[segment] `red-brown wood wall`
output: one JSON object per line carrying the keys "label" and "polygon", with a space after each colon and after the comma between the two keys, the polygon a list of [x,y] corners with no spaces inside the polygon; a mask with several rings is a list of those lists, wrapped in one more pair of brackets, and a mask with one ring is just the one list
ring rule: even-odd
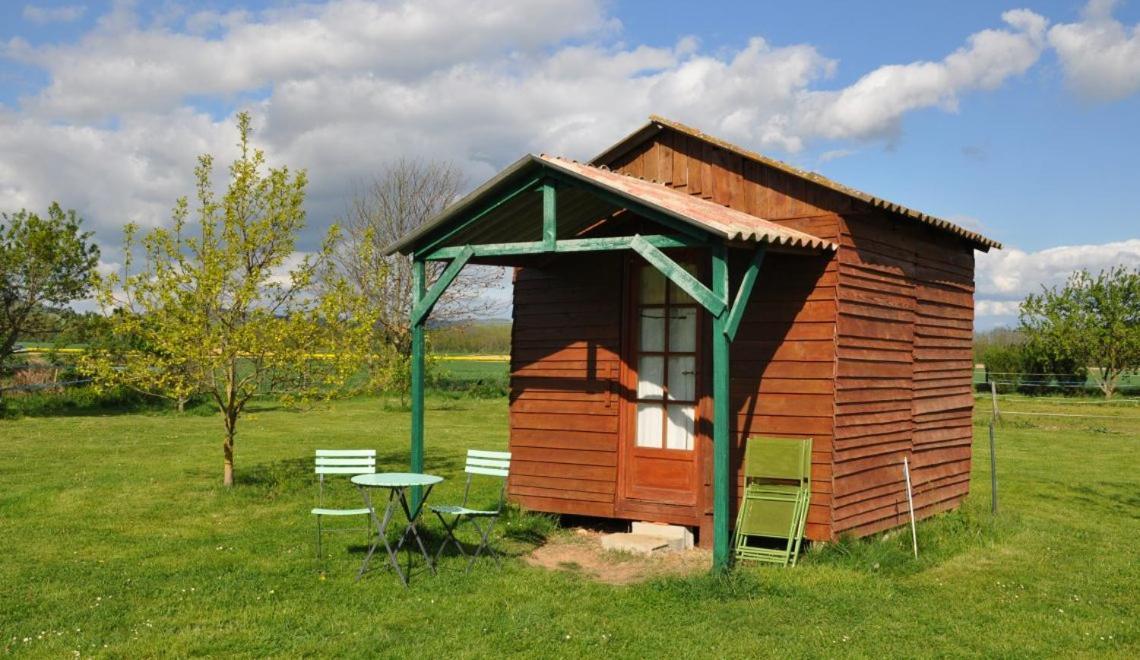
{"label": "red-brown wood wall", "polygon": [[[848,196],[689,135],[667,129],[607,165],[613,169],[661,183],[841,244],[836,256],[769,254],[738,334],[730,349],[734,465],[739,466],[745,439],[751,435],[813,437],[813,489],[807,534],[813,540],[830,539],[841,533],[866,534],[902,523],[905,509],[901,457],[913,451],[916,514],[923,516],[955,506],[968,491],[971,426],[973,248],[960,238],[911,221],[892,218]],[[509,491],[515,500],[535,510],[603,516],[614,515],[618,416],[615,385],[620,368],[620,255],[577,255],[540,267],[516,271],[512,365],[511,444],[516,457]],[[706,491],[702,507],[706,522],[711,519],[711,450],[703,445]],[[744,268],[743,254],[734,271]]]}
{"label": "red-brown wood wall", "polygon": [[613,516],[617,473],[619,393],[616,388],[620,373],[621,280],[622,267],[619,254],[602,252],[557,259],[541,267],[520,268],[515,272],[511,370],[510,443],[513,454],[509,490],[510,498],[533,510],[608,517]]}
{"label": "red-brown wood wall", "polygon": [[956,505],[969,489],[972,395],[973,253],[956,238],[917,224],[903,224],[876,212],[843,217],[839,256],[838,360],[835,432],[833,533],[867,534],[905,522],[906,509],[902,456],[912,454],[916,512],[921,517]]}

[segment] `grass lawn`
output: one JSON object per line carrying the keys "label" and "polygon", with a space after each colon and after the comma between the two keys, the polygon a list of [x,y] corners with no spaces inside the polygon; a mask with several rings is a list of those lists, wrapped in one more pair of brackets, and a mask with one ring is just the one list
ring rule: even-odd
{"label": "grass lawn", "polygon": [[[326,536],[334,552],[323,577],[313,556],[313,522],[307,512],[316,498],[310,463],[314,447],[376,447],[382,470],[406,466],[407,414],[369,398],[304,412],[265,408],[242,421],[237,446],[238,487],[221,488],[220,421],[207,415],[138,414],[0,420],[0,650],[31,656],[231,654],[249,656],[318,654],[400,656],[583,656],[607,653],[632,657],[685,657],[965,655],[987,656],[1140,655],[1136,588],[1140,581],[1140,424],[1059,417],[1008,418],[998,435],[1002,514],[990,517],[986,428],[978,424],[973,493],[963,510],[919,524],[920,561],[910,559],[909,533],[838,543],[812,552],[793,570],[748,568],[724,577],[665,578],[620,588],[588,581],[572,573],[543,571],[510,558],[501,572],[486,564],[465,576],[457,559],[446,559],[438,577],[417,574],[406,592],[392,575],[376,569],[357,584],[352,579],[361,557],[361,533]],[[449,478],[431,497],[437,503],[460,496],[462,450],[468,446],[499,447],[506,444],[506,400],[429,400],[427,470]],[[510,553],[525,553],[547,533],[560,533],[542,516],[513,516],[504,528]],[[1045,411],[1101,415],[1088,405],[1060,403]]]}

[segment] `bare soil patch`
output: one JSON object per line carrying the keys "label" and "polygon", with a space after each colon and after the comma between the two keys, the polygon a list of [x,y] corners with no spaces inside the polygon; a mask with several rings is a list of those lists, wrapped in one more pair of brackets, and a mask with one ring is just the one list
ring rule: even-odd
{"label": "bare soil patch", "polygon": [[604,550],[601,544],[602,532],[583,528],[575,528],[568,533],[556,535],[523,559],[532,566],[576,574],[585,578],[608,584],[621,585],[635,583],[663,576],[689,575],[707,571],[711,564],[711,552],[698,548],[682,551],[660,550],[648,556]]}

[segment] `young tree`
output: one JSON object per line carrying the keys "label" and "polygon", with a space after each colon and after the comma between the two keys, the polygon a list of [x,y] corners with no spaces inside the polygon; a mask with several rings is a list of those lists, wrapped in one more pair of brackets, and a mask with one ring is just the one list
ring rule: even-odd
{"label": "young tree", "polygon": [[1062,288],[1043,289],[1040,294],[1028,296],[1021,306],[1020,313],[1021,326],[1029,348],[1049,363],[1096,367],[1094,373],[1100,387],[1107,399],[1112,397],[1123,373],[1140,369],[1140,269],[1132,271],[1121,266],[1100,272],[1094,277],[1084,270],[1073,273]]}
{"label": "young tree", "polygon": [[[458,198],[464,182],[460,172],[453,164],[445,162],[426,162],[402,159],[389,166],[350,202],[344,223],[344,237],[335,250],[338,275],[342,275],[367,297],[376,314],[370,367],[377,384],[406,393],[410,380],[409,360],[411,351],[412,261],[405,255],[383,255],[383,249],[430,220]],[[448,289],[433,312],[433,321],[459,322],[493,312],[496,305],[480,295],[502,275],[500,268],[469,268]],[[444,264],[428,263],[427,286],[442,272]]]}
{"label": "young tree", "polygon": [[[305,172],[292,173],[284,167],[261,173],[265,162],[263,151],[250,147],[250,116],[243,112],[238,118],[240,157],[229,167],[230,183],[223,197],[216,197],[211,181],[212,157],[201,156],[197,168],[197,235],[189,234],[190,205],[185,197],[176,202],[172,228],[157,228],[139,238],[133,226],[127,230],[125,255],[139,251],[143,257],[143,266],[133,273],[133,258],[127,258],[123,276],[108,279],[100,292],[103,302],[117,311],[111,317],[117,334],[139,349],[117,366],[109,369],[110,355],[89,368],[115,382],[109,373],[154,390],[184,388],[212,399],[223,420],[223,483],[229,487],[234,482],[234,444],[240,417],[254,397],[273,394],[291,401],[331,393],[359,368],[360,350],[372,322],[366,309],[345,282],[324,274],[336,233],[334,227],[319,252],[299,258],[295,251],[296,236],[304,225]],[[324,284],[319,291],[314,285],[319,278]],[[115,297],[120,286],[125,298]]]}
{"label": "young tree", "polygon": [[65,211],[55,202],[49,207],[46,218],[25,210],[0,216],[0,365],[8,359],[21,335],[46,331],[44,325],[51,318],[44,312],[47,305],[65,305],[89,294],[100,251],[90,240],[92,233],[80,231],[81,220],[73,210]]}

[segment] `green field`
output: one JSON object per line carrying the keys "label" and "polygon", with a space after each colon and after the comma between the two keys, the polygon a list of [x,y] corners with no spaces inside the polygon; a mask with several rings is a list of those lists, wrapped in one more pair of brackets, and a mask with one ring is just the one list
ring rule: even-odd
{"label": "green field", "polygon": [[[304,412],[265,407],[244,420],[237,443],[238,487],[221,489],[220,423],[210,415],[165,413],[0,420],[0,550],[0,648],[4,653],[39,657],[191,655],[511,656],[742,657],[771,656],[1140,656],[1136,586],[1140,581],[1140,487],[1137,410],[1114,406],[1103,421],[1072,417],[1008,416],[999,431],[1000,516],[989,515],[989,459],[984,425],[978,424],[973,492],[963,510],[919,524],[920,560],[913,561],[905,532],[812,550],[795,570],[745,568],[725,577],[664,578],[620,588],[588,581],[570,572],[547,572],[510,558],[501,572],[486,564],[465,576],[457,559],[447,558],[438,577],[417,574],[406,592],[391,574],[375,571],[356,584],[352,578],[361,556],[361,533],[328,537],[336,551],[322,571],[312,556],[314,483],[309,467],[314,447],[376,447],[382,470],[405,467],[408,414],[375,399],[358,399]],[[460,496],[461,453],[467,446],[502,447],[506,442],[506,399],[477,400],[429,398],[426,470],[448,477],[431,498],[439,503]],[[557,530],[546,517],[515,514],[503,528],[510,554],[525,553]],[[1025,402],[1020,408],[1048,413],[1104,415],[1100,406]]]}
{"label": "green field", "polygon": [[462,381],[475,381],[482,380],[498,382],[506,380],[509,374],[509,360],[486,360],[456,359],[445,356],[437,357],[438,369],[445,378]]}

